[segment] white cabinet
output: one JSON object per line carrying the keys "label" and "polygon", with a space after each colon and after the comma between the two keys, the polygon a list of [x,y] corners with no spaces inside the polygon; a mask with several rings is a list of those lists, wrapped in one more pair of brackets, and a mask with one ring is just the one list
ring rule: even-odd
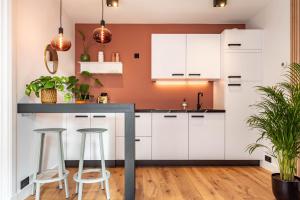
{"label": "white cabinet", "polygon": [[151,137],[152,133],[151,126],[151,113],[136,113],[135,116],[135,132],[136,136],[145,137]]}
{"label": "white cabinet", "polygon": [[189,79],[220,79],[220,63],[221,65],[220,58],[221,54],[220,45],[221,45],[220,38],[220,34],[188,34],[187,37],[187,65],[186,63],[187,77]]}
{"label": "white cabinet", "polygon": [[[86,128],[90,128],[90,113],[80,113],[76,114],[69,114],[68,118],[67,127],[67,160],[79,160],[80,156],[81,136],[82,135],[76,131],[79,129]],[[91,135],[87,134],[86,138],[85,151],[84,159],[86,160],[90,160],[91,158]]]}
{"label": "white cabinet", "polygon": [[233,29],[231,30],[225,30],[222,34],[223,48],[226,50],[260,50],[262,49],[263,39],[262,40],[263,34],[261,30],[237,29]]}
{"label": "white cabinet", "polygon": [[[136,148],[136,160],[151,160],[151,137],[136,137],[135,150]],[[124,142],[124,137],[117,137],[116,140],[116,159],[119,160],[124,160]]]}
{"label": "white cabinet", "polygon": [[[94,113],[96,114],[91,114],[91,128],[103,128],[107,129],[107,131],[103,133],[104,153],[105,160],[115,160],[115,146],[116,122],[115,113]],[[100,153],[99,138],[99,134],[91,134],[91,160],[100,160],[101,158]]]}
{"label": "white cabinet", "polygon": [[186,34],[153,34],[152,37],[152,65],[152,79],[175,79],[173,78],[180,79],[184,79],[186,74]]}
{"label": "white cabinet", "polygon": [[124,138],[125,134],[125,114],[123,113],[116,113],[116,136],[123,136]]}
{"label": "white cabinet", "polygon": [[224,119],[225,113],[190,113],[189,116],[189,160],[224,160]]}
{"label": "white cabinet", "polygon": [[252,82],[257,81],[261,81],[262,79],[262,53],[259,51],[233,51],[229,52],[224,52],[224,65],[223,65],[225,73],[225,79],[236,80],[237,78],[242,81],[248,81]]}
{"label": "white cabinet", "polygon": [[249,155],[246,149],[249,144],[255,143],[258,138],[257,130],[251,130],[246,122],[248,118],[255,111],[249,107],[249,106],[255,103],[259,100],[259,96],[256,91],[255,87],[259,85],[259,83],[242,83],[238,84],[230,85],[232,83],[226,83],[225,88],[225,104],[226,114],[225,137],[225,159],[230,160],[248,160],[255,159],[259,160],[261,159],[259,151],[256,151],[253,155]]}
{"label": "white cabinet", "polygon": [[153,113],[152,116],[152,160],[188,160],[188,113]]}

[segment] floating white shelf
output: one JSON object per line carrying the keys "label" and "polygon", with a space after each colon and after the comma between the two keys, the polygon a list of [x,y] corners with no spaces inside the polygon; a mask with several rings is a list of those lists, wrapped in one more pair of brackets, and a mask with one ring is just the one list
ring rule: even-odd
{"label": "floating white shelf", "polygon": [[87,71],[91,73],[100,74],[122,74],[123,72],[123,64],[120,62],[79,62],[80,64],[80,71]]}

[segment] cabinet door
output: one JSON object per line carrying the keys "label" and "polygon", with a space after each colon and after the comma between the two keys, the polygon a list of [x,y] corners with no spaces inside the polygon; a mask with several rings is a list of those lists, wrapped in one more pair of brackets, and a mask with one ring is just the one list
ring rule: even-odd
{"label": "cabinet door", "polygon": [[[68,125],[67,134],[67,160],[79,160],[80,158],[81,135],[81,134],[77,132],[78,129],[89,128],[90,128],[90,113],[79,113],[77,114],[69,114],[68,118],[68,122],[67,127]],[[86,160],[90,160],[91,158],[91,139],[91,135],[87,134],[86,138],[85,151],[84,159]]]}
{"label": "cabinet door", "polygon": [[153,113],[152,116],[152,160],[188,160],[188,113]]}
{"label": "cabinet door", "polygon": [[261,81],[262,77],[261,78],[262,72],[262,53],[259,51],[234,51],[230,52],[225,52],[224,57],[224,67],[226,79],[232,80],[236,80],[236,78],[237,78],[242,81],[252,82],[257,81]]}
{"label": "cabinet door", "polygon": [[[135,145],[136,151],[136,160],[151,160],[151,137],[136,137],[136,147]],[[124,137],[117,137],[116,140],[116,159],[119,160],[124,160],[124,155],[125,157],[124,150]]]}
{"label": "cabinet door", "polygon": [[260,30],[245,30],[247,29],[242,30],[236,29],[232,29],[234,30],[225,30],[223,33],[223,41],[224,49],[227,50],[231,49],[232,50],[261,50],[262,48],[262,31]]}
{"label": "cabinet door", "polygon": [[220,58],[221,54],[220,47],[221,43],[220,42],[220,34],[188,34],[187,37],[187,78],[192,79],[220,79]]}
{"label": "cabinet door", "polygon": [[135,116],[135,130],[136,136],[147,137],[151,137],[151,113],[136,113]]}
{"label": "cabinet door", "polygon": [[[91,127],[94,128],[102,128],[107,129],[107,131],[103,133],[104,153],[105,160],[115,160],[115,146],[116,120],[115,115],[117,114],[111,113],[94,113],[96,114],[91,114]],[[91,160],[101,160],[100,151],[99,138],[99,134],[91,134]]]}
{"label": "cabinet door", "polygon": [[225,128],[225,159],[230,160],[238,160],[261,159],[260,152],[256,151],[253,155],[249,155],[246,149],[248,145],[254,143],[258,139],[257,130],[251,130],[246,122],[249,116],[256,111],[249,107],[249,106],[255,103],[259,100],[259,96],[256,91],[255,87],[259,83],[241,83],[241,85],[235,85],[229,86],[230,83],[226,83],[225,88],[225,107],[226,111]]}
{"label": "cabinet door", "polygon": [[225,123],[224,118],[224,113],[208,113],[204,114],[198,113],[190,113],[189,116],[189,160],[224,160],[224,123]]}
{"label": "cabinet door", "polygon": [[151,66],[152,72],[152,79],[180,79],[185,78],[186,70],[186,34],[152,34],[152,62]]}
{"label": "cabinet door", "polygon": [[124,137],[125,135],[125,114],[123,113],[116,113],[116,136],[120,136]]}

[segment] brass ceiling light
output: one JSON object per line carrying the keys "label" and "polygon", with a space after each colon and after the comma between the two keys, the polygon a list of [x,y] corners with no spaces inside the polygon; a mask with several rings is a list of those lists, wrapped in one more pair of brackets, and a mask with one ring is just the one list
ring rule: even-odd
{"label": "brass ceiling light", "polygon": [[106,0],[107,6],[110,7],[118,7],[119,5],[119,0]]}
{"label": "brass ceiling light", "polygon": [[93,32],[93,39],[97,42],[103,44],[111,42],[112,38],[112,34],[111,34],[110,30],[105,27],[105,22],[103,18],[104,12],[104,5],[103,0],[102,1],[102,18],[100,23],[100,27],[96,28]]}
{"label": "brass ceiling light", "polygon": [[59,51],[67,51],[71,48],[71,44],[70,39],[69,41],[66,37],[65,38],[63,34],[62,19],[62,0],[60,0],[60,25],[59,29],[58,34],[51,42],[51,47],[56,50]]}
{"label": "brass ceiling light", "polygon": [[227,0],[214,0],[214,7],[225,7],[227,4]]}

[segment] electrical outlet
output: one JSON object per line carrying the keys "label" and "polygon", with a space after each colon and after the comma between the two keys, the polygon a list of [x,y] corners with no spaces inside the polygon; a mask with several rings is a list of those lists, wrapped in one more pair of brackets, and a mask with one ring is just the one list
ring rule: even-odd
{"label": "electrical outlet", "polygon": [[272,158],[269,156],[265,155],[265,161],[270,162],[268,163],[272,163]]}
{"label": "electrical outlet", "polygon": [[21,181],[21,187],[20,185],[21,188],[19,189],[22,189],[26,187],[28,184],[29,186],[29,177],[26,178]]}

